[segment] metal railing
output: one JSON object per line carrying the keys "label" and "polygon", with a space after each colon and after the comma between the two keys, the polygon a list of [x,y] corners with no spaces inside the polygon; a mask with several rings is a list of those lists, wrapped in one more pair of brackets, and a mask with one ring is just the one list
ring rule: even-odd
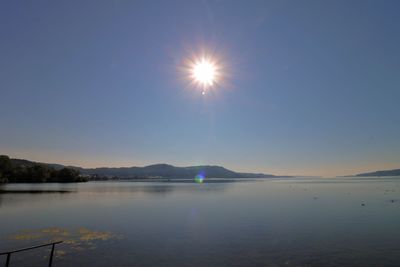
{"label": "metal railing", "polygon": [[55,245],[62,243],[64,241],[56,241],[58,242],[54,242],[36,246],[29,247],[21,249],[10,251],[0,253],[0,256],[7,255],[5,266],[8,267],[9,267],[11,256],[11,254],[24,251],[30,250],[34,249],[48,246],[52,246],[50,254],[49,262],[48,266],[50,267],[52,266],[53,256],[55,248]]}

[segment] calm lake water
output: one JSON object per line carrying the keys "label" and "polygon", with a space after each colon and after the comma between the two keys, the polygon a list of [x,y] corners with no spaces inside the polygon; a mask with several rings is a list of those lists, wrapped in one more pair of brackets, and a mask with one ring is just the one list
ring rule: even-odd
{"label": "calm lake water", "polygon": [[[57,245],[54,266],[285,266],[400,266],[400,178],[305,178],[250,180],[234,182],[221,180],[215,183],[169,182],[93,182],[78,184],[12,184],[0,187],[0,251],[38,244],[53,240],[64,240],[65,244]],[[49,250],[45,249],[15,254],[11,257],[11,266],[45,266]],[[5,257],[0,257],[0,267],[5,261]]]}

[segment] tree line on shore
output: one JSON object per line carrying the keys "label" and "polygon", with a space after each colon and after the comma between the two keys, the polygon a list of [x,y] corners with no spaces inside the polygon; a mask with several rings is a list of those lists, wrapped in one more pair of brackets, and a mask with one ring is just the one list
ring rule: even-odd
{"label": "tree line on shore", "polygon": [[78,170],[66,167],[58,170],[52,167],[45,164],[33,164],[28,166],[16,164],[15,165],[9,157],[4,155],[0,155],[0,183],[36,183],[57,182],[61,183],[76,182],[86,182],[87,178],[81,176]]}

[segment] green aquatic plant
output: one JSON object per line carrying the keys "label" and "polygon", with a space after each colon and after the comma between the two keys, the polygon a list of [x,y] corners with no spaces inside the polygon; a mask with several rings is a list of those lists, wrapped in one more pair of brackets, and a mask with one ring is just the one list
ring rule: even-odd
{"label": "green aquatic plant", "polygon": [[114,239],[119,239],[123,237],[113,233],[109,231],[103,231],[93,230],[83,227],[76,229],[70,229],[58,227],[49,227],[47,228],[28,230],[22,230],[10,236],[9,239],[19,241],[31,242],[34,241],[49,241],[49,240],[53,242],[63,240],[63,244],[65,247],[65,249],[60,250],[56,253],[56,257],[63,257],[71,251],[79,251],[92,250],[96,248],[98,244],[98,242],[102,242]]}

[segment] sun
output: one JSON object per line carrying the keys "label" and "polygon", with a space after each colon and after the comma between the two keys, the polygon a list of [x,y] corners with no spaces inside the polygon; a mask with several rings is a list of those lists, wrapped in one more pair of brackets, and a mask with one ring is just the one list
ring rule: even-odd
{"label": "sun", "polygon": [[217,53],[217,51],[212,52],[204,50],[205,51],[188,51],[186,56],[179,62],[178,69],[182,75],[183,80],[186,84],[187,88],[194,89],[194,92],[200,92],[204,96],[208,95],[209,92],[214,94],[219,90],[227,85],[228,71],[225,57],[223,53]]}
{"label": "sun", "polygon": [[202,58],[202,59],[194,63],[192,67],[192,77],[195,82],[201,85],[204,89],[211,86],[215,83],[217,76],[217,68],[215,64],[211,61],[204,58]]}

